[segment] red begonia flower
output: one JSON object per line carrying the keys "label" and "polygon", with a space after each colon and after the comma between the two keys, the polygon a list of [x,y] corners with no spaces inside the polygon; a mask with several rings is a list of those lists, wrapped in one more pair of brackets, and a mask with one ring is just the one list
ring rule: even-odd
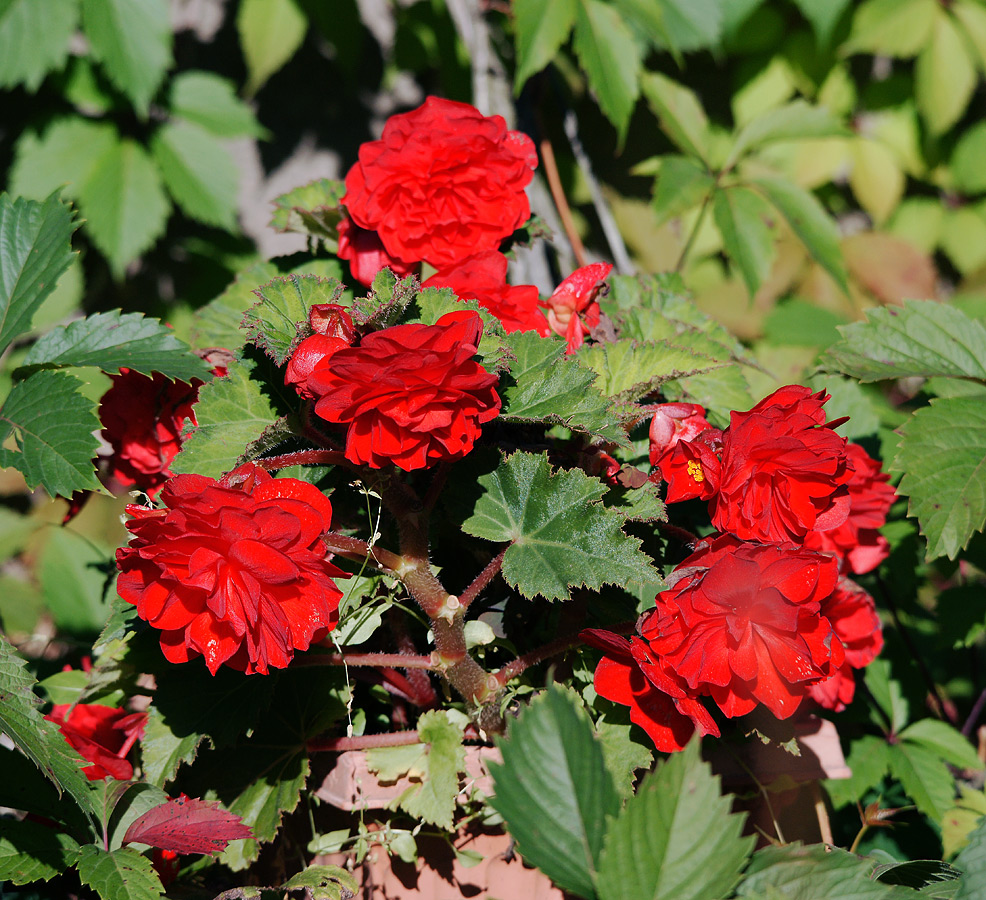
{"label": "red begonia flower", "polygon": [[70,745],[92,764],[80,770],[90,780],[101,780],[107,777],[123,781],[129,780],[133,774],[132,764],[126,758],[135,742],[142,737],[147,719],[147,713],[129,713],[125,710],[104,705],[79,703],[73,707],[68,704],[56,704],[45,718],[56,724]]}
{"label": "red begonia flower", "polygon": [[113,450],[108,462],[108,475],[126,487],[135,486],[153,497],[171,474],[169,467],[181,447],[181,433],[186,420],[197,425],[193,409],[202,382],[194,378],[191,384],[170,380],[156,372],[149,376],[122,367],[119,374],[111,375],[112,387],[102,396],[99,411],[103,437]]}
{"label": "red begonia flower", "polygon": [[119,596],[136,605],[138,616],[162,631],[160,642],[166,659],[179,664],[201,655],[213,675],[223,663],[250,674],[286,667],[297,650],[305,650],[336,626],[341,592],[332,578],[349,577],[330,562],[320,535],[329,530],[332,510],[329,500],[312,485],[292,478],[275,479],[251,462],[218,480],[193,474],[175,476],[161,490],[162,509],[129,506],[130,546],[117,550]]}
{"label": "red begonia flower", "polygon": [[674,402],[661,404],[651,407],[653,414],[649,429],[649,458],[652,466],[657,466],[660,460],[671,452],[679,441],[691,441],[712,427],[705,416],[705,409],[697,404]]}
{"label": "red begonia flower", "polygon": [[826,531],[843,524],[849,512],[849,495],[846,485],[852,474],[844,440],[833,429],[837,423],[826,423],[823,405],[828,398],[824,392],[812,393],[808,387],[793,385],[778,389],[747,412],[732,412],[730,426],[723,432],[719,490],[710,503],[713,524],[719,531],[735,535],[742,540],[803,543],[809,530]]}
{"label": "red begonia flower", "polygon": [[351,345],[356,339],[355,328],[348,310],[337,304],[315,304],[309,310],[309,325],[315,333],[302,341],[293,353],[287,364],[285,374],[285,385],[294,387],[299,395],[307,399],[313,399],[315,395],[308,386],[308,376],[328,358],[338,350]]}
{"label": "red begonia flower", "polygon": [[435,325],[408,324],[387,328],[364,337],[358,346],[337,351],[308,377],[308,385],[318,397],[315,413],[329,422],[348,425],[345,455],[351,462],[379,468],[392,464],[406,471],[428,467],[440,461],[460,459],[470,451],[481,434],[481,425],[497,417],[502,403],[495,389],[498,379],[473,359],[482,334],[482,319],[475,312],[464,310],[443,315]]}
{"label": "red begonia flower", "polygon": [[419,260],[405,262],[388,254],[377,232],[360,227],[349,218],[343,218],[337,227],[338,241],[337,257],[349,261],[350,271],[353,278],[365,286],[370,287],[376,275],[384,268],[388,268],[401,278],[417,272],[420,266]]}
{"label": "red begonia flower", "polygon": [[720,476],[720,463],[717,452],[721,446],[721,432],[715,429],[708,429],[694,440],[679,440],[670,452],[665,454],[659,461],[660,474],[668,485],[666,501],[671,503],[698,498],[708,500],[714,497],[719,488]]}
{"label": "red begonia flower", "polygon": [[[697,728],[701,734],[720,735],[719,729],[705,708],[697,701],[687,696],[684,691],[657,668],[645,644],[636,637],[631,642],[612,633],[588,628],[579,635],[586,643],[603,651],[604,655],[597,666],[594,676],[594,688],[599,695],[612,702],[629,707],[630,720],[644,729],[660,752],[673,752],[683,749]],[[655,675],[660,687],[649,680]]]}
{"label": "red begonia flower", "polygon": [[845,569],[856,574],[868,573],[889,556],[889,543],[878,531],[885,523],[888,512],[896,498],[895,490],[888,482],[890,476],[882,471],[880,463],[869,456],[861,446],[851,443],[847,447],[849,461],[853,469],[847,484],[850,504],[849,516],[841,525],[826,531],[811,531],[806,535],[805,546],[825,552],[835,553],[842,561]]}
{"label": "red begonia flower", "polygon": [[838,582],[835,591],[821,603],[821,614],[830,621],[836,634],[845,647],[845,661],[830,679],[811,686],[809,690],[811,696],[820,706],[840,713],[853,699],[855,683],[852,670],[867,666],[878,656],[883,646],[882,626],[872,597],[852,581],[844,578]]}
{"label": "red begonia flower", "polygon": [[593,263],[580,268],[563,280],[548,299],[541,304],[547,308],[547,321],[552,331],[567,339],[567,353],[574,353],[583,343],[585,338],[600,322],[600,309],[596,299],[613,267],[607,263]]}
{"label": "red begonia flower", "polygon": [[829,621],[821,614],[820,605],[834,590],[838,576],[835,559],[790,545],[765,545],[745,543],[725,534],[702,546],[675,569],[669,581],[672,587],[658,595],[656,608],[642,615],[637,630],[668,679],[680,679],[691,696],[710,695],[725,715],[732,717],[747,714],[760,702],[779,718],[787,718],[796,710],[812,684],[829,678],[844,661],[845,652]]}
{"label": "red begonia flower", "polygon": [[551,333],[547,321],[538,306],[539,296],[537,288],[531,285],[511,286],[506,281],[508,262],[505,256],[497,251],[485,251],[461,260],[440,271],[424,282],[423,287],[448,287],[461,299],[474,299],[500,321],[507,332],[519,332],[533,330],[543,337]]}
{"label": "red begonia flower", "polygon": [[468,104],[428,96],[420,108],[388,119],[380,140],[362,144],[358,160],[345,177],[346,193],[342,201],[356,225],[376,232],[389,257],[410,264],[423,260],[440,269],[482,250],[493,250],[531,216],[526,190],[538,161],[533,141],[521,132],[509,131],[502,116],[487,117]]}

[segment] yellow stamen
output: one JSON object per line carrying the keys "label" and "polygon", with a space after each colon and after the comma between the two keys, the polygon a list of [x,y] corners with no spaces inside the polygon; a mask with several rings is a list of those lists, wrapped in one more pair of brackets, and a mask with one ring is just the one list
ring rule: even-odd
{"label": "yellow stamen", "polygon": [[697,483],[702,483],[705,479],[701,464],[695,460],[687,461],[687,465],[686,467],[688,475]]}

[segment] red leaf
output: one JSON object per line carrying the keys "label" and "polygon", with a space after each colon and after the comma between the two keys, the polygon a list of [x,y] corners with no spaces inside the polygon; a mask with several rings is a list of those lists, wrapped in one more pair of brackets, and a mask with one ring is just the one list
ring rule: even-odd
{"label": "red leaf", "polygon": [[182,854],[211,854],[225,850],[230,840],[253,837],[251,830],[235,815],[225,810],[217,803],[211,803],[183,795],[176,799],[170,800],[148,811],[133,822],[124,836],[123,843],[137,842]]}

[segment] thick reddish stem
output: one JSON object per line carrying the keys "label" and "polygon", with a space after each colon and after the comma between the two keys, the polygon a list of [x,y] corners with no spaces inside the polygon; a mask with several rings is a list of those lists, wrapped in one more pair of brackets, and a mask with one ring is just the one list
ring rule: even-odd
{"label": "thick reddish stem", "polygon": [[402,732],[366,735],[351,737],[319,738],[312,739],[307,742],[306,746],[308,753],[321,752],[341,752],[349,750],[361,750],[388,747],[403,746],[420,743],[420,739],[417,729]]}
{"label": "thick reddish stem", "polygon": [[484,569],[459,597],[460,603],[465,610],[476,597],[493,579],[501,570],[503,559],[508,547],[504,547],[490,562]]}
{"label": "thick reddish stem", "polygon": [[435,669],[435,663],[432,656],[377,653],[335,653],[317,653],[296,656],[292,665],[301,666],[334,666],[395,668],[414,669]]}
{"label": "thick reddish stem", "polygon": [[397,572],[405,563],[404,559],[400,556],[377,546],[372,547],[364,541],[352,537],[331,532],[327,532],[322,535],[322,539],[326,546],[335,553],[358,562],[366,561],[371,565],[378,569],[392,574]]}
{"label": "thick reddish stem", "polygon": [[255,459],[255,463],[266,470],[275,470],[294,465],[350,465],[342,452],[331,450],[306,450],[270,457]]}

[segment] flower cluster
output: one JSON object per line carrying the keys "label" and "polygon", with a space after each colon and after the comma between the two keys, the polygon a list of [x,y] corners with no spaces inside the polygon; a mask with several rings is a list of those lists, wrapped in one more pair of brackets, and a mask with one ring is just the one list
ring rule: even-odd
{"label": "flower cluster", "polygon": [[729,427],[721,431],[711,426],[702,407],[679,402],[657,406],[650,425],[650,460],[667,484],[667,501],[706,500],[712,525],[720,532],[698,543],[695,551],[675,568],[653,609],[642,614],[630,643],[602,631],[584,631],[585,640],[605,652],[595,674],[595,688],[602,697],[630,707],[631,720],[644,727],[659,750],[679,750],[695,730],[718,735],[718,727],[699,698],[708,698],[727,719],[747,714],[760,704],[780,719],[789,718],[807,697],[828,709],[841,710],[853,699],[853,669],[868,665],[882,649],[881,625],[871,596],[839,573],[867,571],[884,559],[888,548],[878,533],[895,495],[876,461],[834,432],[838,422],[825,422],[825,395],[794,384],[777,390],[747,412],[731,412]]}
{"label": "flower cluster", "polygon": [[133,536],[128,546],[117,551],[118,592],[124,600],[136,606],[138,616],[161,631],[160,644],[166,659],[179,664],[201,655],[213,675],[223,663],[252,675],[287,666],[296,650],[305,650],[336,626],[341,592],[332,579],[347,576],[329,561],[321,536],[329,529],[332,512],[330,501],[312,485],[292,478],[275,479],[253,463],[244,464],[218,481],[201,475],[180,475],[171,479],[160,493],[164,508],[127,507],[132,518],[126,525]]}

